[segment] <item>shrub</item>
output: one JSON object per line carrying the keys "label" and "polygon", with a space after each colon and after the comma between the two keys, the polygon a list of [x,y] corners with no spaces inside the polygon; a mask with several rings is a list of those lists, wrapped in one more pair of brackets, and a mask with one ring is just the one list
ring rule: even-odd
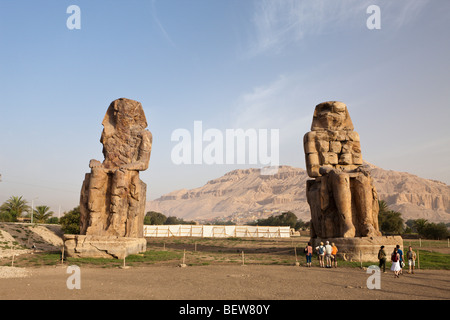
{"label": "shrub", "polygon": [[66,234],[79,234],[80,232],[80,210],[79,206],[64,214],[64,216],[60,218],[60,223],[62,227],[63,232]]}

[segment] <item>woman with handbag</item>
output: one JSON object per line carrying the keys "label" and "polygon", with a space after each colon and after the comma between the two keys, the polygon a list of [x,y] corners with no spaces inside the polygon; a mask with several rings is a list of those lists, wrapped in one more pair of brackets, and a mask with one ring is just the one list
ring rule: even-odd
{"label": "woman with handbag", "polygon": [[399,276],[399,272],[401,271],[400,262],[400,256],[397,250],[397,248],[395,248],[393,254],[392,252],[391,258],[392,264],[391,271],[394,271],[394,278],[398,278]]}

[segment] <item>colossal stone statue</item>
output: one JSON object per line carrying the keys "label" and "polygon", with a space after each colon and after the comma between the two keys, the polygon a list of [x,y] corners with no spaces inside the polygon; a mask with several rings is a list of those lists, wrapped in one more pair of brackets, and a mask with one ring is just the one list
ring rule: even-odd
{"label": "colossal stone statue", "polygon": [[332,101],[322,103],[316,106],[314,113],[311,131],[304,136],[304,148],[308,175],[315,180],[307,180],[307,198],[311,211],[311,238],[337,238],[368,237],[381,236],[378,225],[378,197],[368,170],[363,165],[359,134],[353,130],[354,128],[345,103]]}
{"label": "colossal stone statue", "polygon": [[152,134],[146,129],[147,123],[142,106],[139,102],[123,98],[112,102],[109,107],[102,123],[104,127],[100,141],[103,145],[104,161],[91,160],[89,165],[92,171],[86,174],[81,190],[80,203],[80,234],[64,235],[64,246],[66,255],[74,257],[96,257],[124,259],[128,255],[146,251],[146,240],[143,236],[143,223],[145,211],[146,195],[146,184],[139,179],[139,172],[148,168],[152,144]]}
{"label": "colossal stone statue", "polygon": [[146,129],[147,123],[141,103],[128,99],[122,98],[112,102],[109,107],[102,123],[104,127],[100,141],[103,145],[104,161],[90,160],[91,173],[86,174],[81,193],[80,202],[81,219],[80,234],[85,235],[131,237],[139,238],[143,236],[143,225],[146,197],[146,184],[139,179],[139,172],[148,169],[152,144],[152,134]]}

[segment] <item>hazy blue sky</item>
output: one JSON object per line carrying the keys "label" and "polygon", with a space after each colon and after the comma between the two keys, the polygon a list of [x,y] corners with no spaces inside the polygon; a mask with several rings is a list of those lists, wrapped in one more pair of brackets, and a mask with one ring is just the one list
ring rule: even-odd
{"label": "hazy blue sky", "polygon": [[[99,141],[102,129],[101,122],[111,101],[123,97],[140,101],[143,105],[154,140],[149,169],[140,176],[148,185],[148,200],[177,189],[197,187],[233,169],[251,167],[247,165],[174,165],[171,159],[171,151],[176,143],[171,141],[171,133],[180,127],[193,131],[194,121],[203,121],[203,129],[280,129],[280,163],[304,168],[302,137],[309,130],[315,105],[323,101],[336,100],[346,102],[356,130],[360,135],[364,159],[382,168],[413,173],[422,177],[450,183],[450,18],[450,0],[351,1],[321,0],[107,0],[85,1],[44,0],[38,1],[0,0],[0,175],[0,204],[12,195],[22,195],[36,205],[49,204],[55,212],[69,210],[78,205],[80,188],[91,159],[103,160],[102,147]],[[370,16],[365,10],[374,3],[381,9],[381,29],[370,30],[365,23]],[[71,4],[81,8],[81,29],[68,30],[66,22],[71,15],[65,12]]]}

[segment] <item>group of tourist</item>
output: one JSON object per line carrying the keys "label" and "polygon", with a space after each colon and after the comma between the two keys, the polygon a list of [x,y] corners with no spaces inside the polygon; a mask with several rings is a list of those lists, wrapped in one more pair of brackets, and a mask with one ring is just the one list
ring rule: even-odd
{"label": "group of tourist", "polygon": [[[325,245],[320,241],[320,245],[315,248],[316,254],[317,252],[320,267],[325,268],[332,268],[333,266],[337,269],[337,255],[338,249],[334,243],[330,244],[328,240]],[[402,273],[402,271],[405,265],[403,252],[400,248],[400,245],[397,245],[391,255],[392,266],[390,270],[394,272],[394,277],[398,278]],[[409,249],[405,256],[408,260],[409,269],[408,274],[414,274],[416,254],[409,245]],[[380,272],[381,268],[385,274],[386,272],[386,264],[387,256],[383,246],[381,246],[378,255]],[[308,243],[304,250],[306,257],[306,266],[311,268],[313,249],[310,241]]]}
{"label": "group of tourist", "polygon": [[[404,274],[402,272],[405,265],[404,260],[404,255],[402,250],[401,250],[399,245],[397,245],[391,255],[391,260],[392,264],[391,269],[394,273],[394,278],[399,278],[399,274],[400,275]],[[406,257],[408,260],[409,271],[407,272],[414,275],[415,263],[417,256],[415,252],[413,251],[411,246],[409,246],[409,249],[406,255]],[[384,273],[386,273],[386,253],[384,250],[384,246],[381,246],[378,255],[380,271],[382,267]]]}
{"label": "group of tourist", "polygon": [[[318,255],[320,267],[325,268],[331,268],[333,267],[337,268],[337,254],[338,250],[335,244],[333,243],[330,244],[327,240],[325,246],[322,241],[315,249]],[[313,250],[311,243],[312,242],[308,242],[308,244],[304,250],[306,257],[306,266],[311,268],[311,262]]]}

